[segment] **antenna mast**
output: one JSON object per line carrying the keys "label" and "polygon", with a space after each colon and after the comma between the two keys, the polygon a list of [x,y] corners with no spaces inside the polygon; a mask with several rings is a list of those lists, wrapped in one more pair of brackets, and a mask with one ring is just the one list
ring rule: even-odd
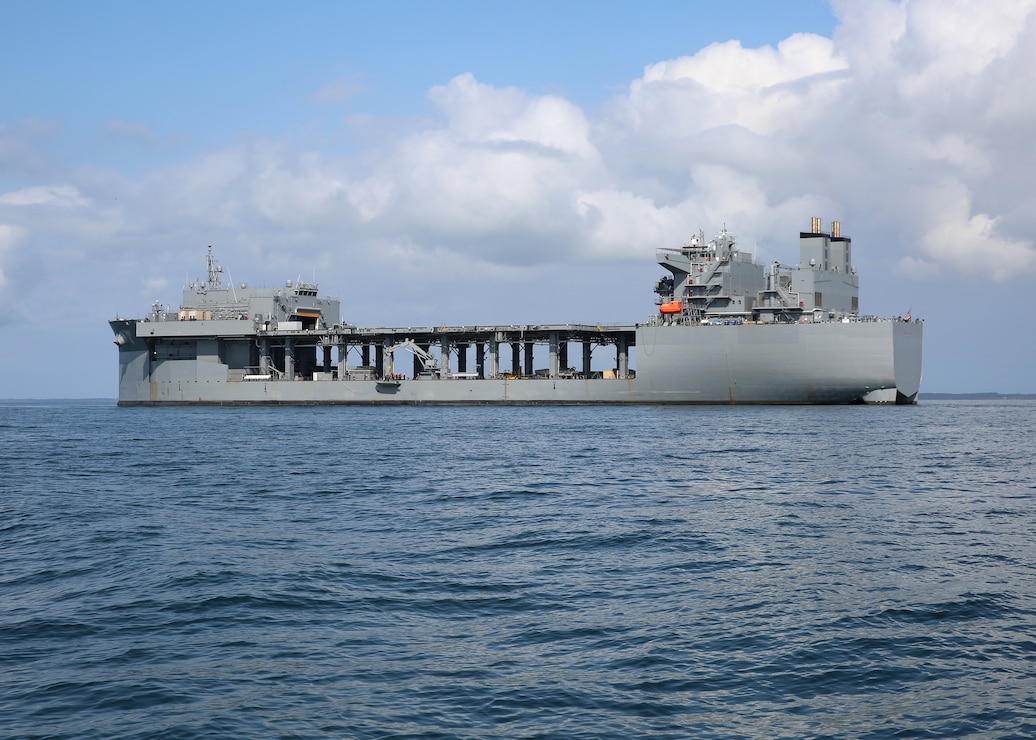
{"label": "antenna mast", "polygon": [[221,279],[220,274],[222,271],[222,267],[216,263],[215,259],[212,253],[212,246],[209,244],[207,257],[208,283],[211,289],[221,285]]}

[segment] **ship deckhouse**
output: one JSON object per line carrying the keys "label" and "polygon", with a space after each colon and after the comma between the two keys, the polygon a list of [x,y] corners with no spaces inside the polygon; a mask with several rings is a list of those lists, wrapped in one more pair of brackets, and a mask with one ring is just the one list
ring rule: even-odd
{"label": "ship deckhouse", "polygon": [[734,236],[725,229],[706,244],[702,232],[679,249],[658,249],[655,258],[670,273],[655,283],[656,300],[662,320],[678,323],[710,323],[714,321],[750,321],[767,323],[832,320],[857,316],[859,309],[858,299],[859,283],[851,259],[851,238],[841,236],[839,222],[833,222],[831,233],[823,232],[820,218],[813,218],[811,232],[800,232],[800,263],[793,267],[773,262],[766,271],[747,253],[738,249]]}

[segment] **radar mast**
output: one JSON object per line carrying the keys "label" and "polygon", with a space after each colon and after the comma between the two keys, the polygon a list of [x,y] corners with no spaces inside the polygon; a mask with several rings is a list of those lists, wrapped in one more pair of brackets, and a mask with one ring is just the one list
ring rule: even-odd
{"label": "radar mast", "polygon": [[219,288],[221,284],[222,265],[217,264],[212,252],[212,246],[209,244],[207,258],[208,284],[209,288]]}

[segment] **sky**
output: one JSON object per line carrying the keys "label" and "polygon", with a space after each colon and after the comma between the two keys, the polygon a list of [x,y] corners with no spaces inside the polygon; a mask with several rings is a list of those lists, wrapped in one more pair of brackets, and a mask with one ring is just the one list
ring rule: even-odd
{"label": "sky", "polygon": [[924,392],[1036,393],[1036,144],[1036,0],[818,0],[479,2],[94,2],[0,0],[0,398],[116,397],[117,351],[107,320],[145,315],[154,301],[176,308],[185,282],[203,275],[208,244],[233,281],[270,286],[301,277],[342,300],[343,320],[362,326],[642,322],[654,311],[655,250],[727,228],[762,262],[797,263],[799,234],[815,215],[852,237],[862,313],[925,319]]}

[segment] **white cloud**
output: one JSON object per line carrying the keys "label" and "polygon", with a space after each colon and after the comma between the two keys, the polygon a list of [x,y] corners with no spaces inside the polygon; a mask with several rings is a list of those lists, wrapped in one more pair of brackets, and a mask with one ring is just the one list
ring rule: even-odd
{"label": "white cloud", "polygon": [[649,255],[654,248],[681,242],[680,235],[689,233],[693,226],[679,207],[659,206],[649,199],[628,191],[605,190],[594,192],[584,192],[577,197],[576,210],[581,217],[586,238],[579,246],[585,258],[628,258],[634,251]]}
{"label": "white cloud", "polygon": [[423,242],[430,249],[444,249],[482,259],[495,259],[504,264],[525,264],[566,255],[565,244],[575,248],[580,221],[574,204],[585,187],[606,184],[608,176],[590,136],[589,122],[580,108],[556,96],[536,96],[511,88],[500,89],[478,82],[467,73],[429,91],[429,98],[441,115],[438,120],[384,145],[375,165],[365,169],[344,186],[355,221],[367,231],[391,238]]}
{"label": "white cloud", "polygon": [[470,73],[453,78],[448,85],[432,88],[428,97],[448,119],[448,130],[457,141],[489,145],[517,144],[560,154],[567,153],[584,157],[594,157],[594,146],[588,140],[588,125],[584,114],[578,107],[554,95],[534,96],[513,88],[498,88],[478,83]]}
{"label": "white cloud", "polygon": [[964,187],[958,183],[950,183],[932,193],[930,211],[937,214],[921,240],[921,256],[910,256],[903,265],[913,272],[922,272],[925,265],[950,269],[958,273],[974,276],[976,265],[982,265],[982,270],[993,279],[999,281],[1006,280],[1018,273],[1025,273],[1036,267],[1036,252],[1031,241],[1006,235],[1000,230],[1001,219],[983,213],[973,214],[969,195]]}
{"label": "white cloud", "polygon": [[251,195],[254,206],[264,219],[272,223],[304,225],[332,209],[345,192],[345,183],[324,163],[319,155],[307,153],[294,156],[262,151],[253,161],[250,176]]}
{"label": "white cloud", "polygon": [[386,173],[368,177],[364,180],[352,183],[346,189],[346,197],[361,222],[371,222],[385,212],[393,197],[397,186],[394,178],[389,177]]}
{"label": "white cloud", "polygon": [[[719,218],[764,241],[781,239],[772,227],[786,228],[789,209],[813,205],[830,209],[816,214],[896,237],[876,246],[904,265],[960,273],[969,272],[952,235],[965,233],[989,247],[987,255],[1010,261],[1011,268],[990,271],[996,280],[1005,280],[1034,268],[1033,231],[1031,171],[1036,163],[1027,132],[1036,127],[1036,99],[1018,94],[1036,65],[1036,1],[1011,2],[993,7],[983,2],[868,2],[838,2],[840,25],[833,39],[795,35],[774,48],[746,49],[736,42],[711,45],[694,55],[649,66],[598,124],[603,161],[627,178],[649,182],[657,202],[676,206],[687,216],[697,208],[713,226]],[[950,209],[944,204],[946,182],[956,183]]]}
{"label": "white cloud", "polygon": [[[90,249],[113,248],[136,254],[150,243],[148,264],[158,269],[168,244],[220,243],[263,264],[289,265],[302,249],[308,259],[336,264],[368,259],[419,266],[428,277],[456,275],[460,265],[498,266],[507,275],[536,264],[606,259],[650,259],[651,248],[681,241],[697,230],[727,226],[774,259],[793,260],[795,254],[769,247],[788,244],[814,214],[883,236],[867,249],[912,274],[967,273],[970,243],[1011,266],[988,273],[1003,281],[1036,269],[1030,234],[1036,233],[1031,177],[1036,161],[1029,139],[1036,125],[1036,99],[1022,94],[1036,64],[1036,0],[1004,2],[841,0],[835,6],[840,22],[833,39],[798,33],[771,47],[748,49],[735,41],[707,46],[694,54],[649,65],[624,93],[595,111],[585,111],[561,96],[497,87],[465,73],[427,92],[433,115],[416,121],[386,123],[360,116],[371,143],[363,153],[335,156],[299,149],[287,141],[251,140],[133,179],[114,173],[76,172],[46,185],[35,185],[0,195],[4,221],[27,229],[28,236],[77,233]],[[314,98],[328,101],[353,93],[353,81],[329,82]],[[115,127],[126,135],[149,136],[149,130],[125,123]]]}
{"label": "white cloud", "polygon": [[85,206],[89,205],[90,201],[82,195],[76,187],[69,185],[59,185],[57,186],[38,186],[10,192],[0,195],[0,206],[54,206],[63,208]]}
{"label": "white cloud", "polygon": [[8,257],[13,251],[15,246],[25,238],[25,230],[13,225],[0,223],[0,298],[7,298],[8,279],[5,271],[5,267]]}
{"label": "white cloud", "polygon": [[906,95],[916,92],[926,94],[943,85],[958,85],[975,81],[994,61],[1008,56],[1023,36],[1028,16],[1032,13],[1033,5],[1025,0],[958,0],[948,3],[943,0],[914,0],[906,5],[908,16],[906,37],[901,39],[901,57],[906,63],[902,67],[909,68],[909,60],[914,62],[916,71],[904,77],[901,87]]}
{"label": "white cloud", "polygon": [[621,106],[622,123],[632,130],[667,138],[687,136],[719,126],[739,126],[759,134],[770,134],[818,114],[832,100],[844,83],[845,60],[840,57],[829,39],[809,34],[797,34],[780,43],[777,48],[744,49],[737,40],[711,45],[692,56],[650,65],[642,77],[631,84],[629,94]]}

